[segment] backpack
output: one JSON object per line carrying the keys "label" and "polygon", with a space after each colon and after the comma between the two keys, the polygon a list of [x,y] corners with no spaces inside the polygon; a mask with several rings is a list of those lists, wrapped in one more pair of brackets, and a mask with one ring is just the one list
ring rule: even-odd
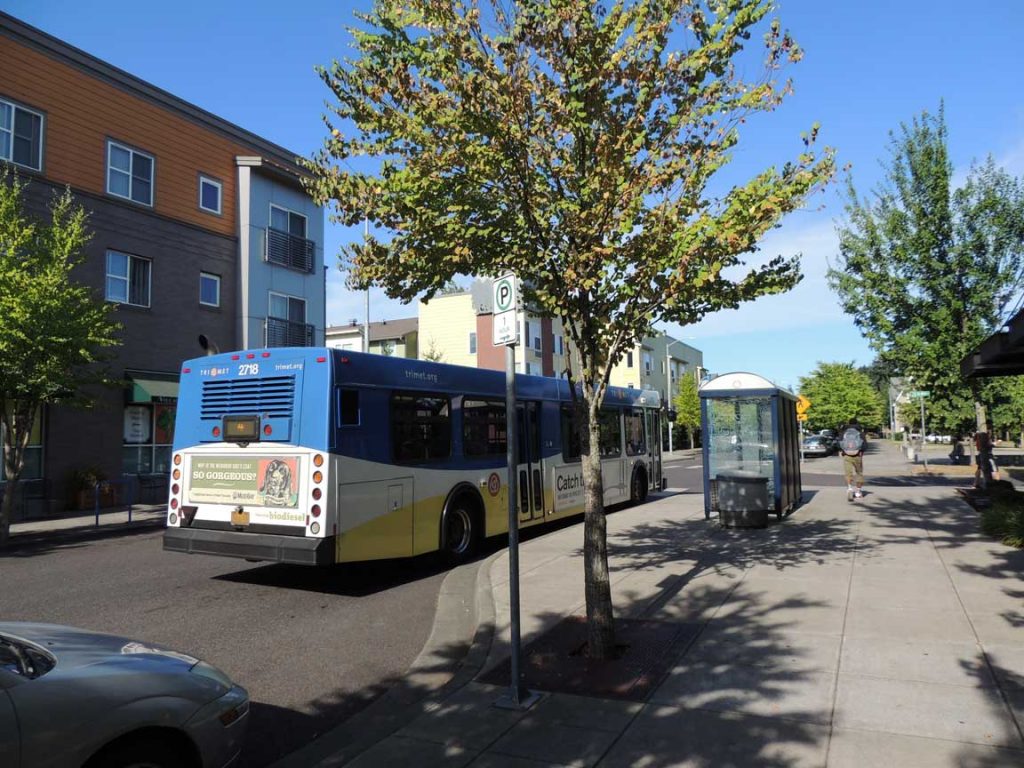
{"label": "backpack", "polygon": [[845,455],[852,456],[858,455],[863,450],[864,440],[860,430],[854,427],[848,427],[843,433],[840,440],[840,449]]}

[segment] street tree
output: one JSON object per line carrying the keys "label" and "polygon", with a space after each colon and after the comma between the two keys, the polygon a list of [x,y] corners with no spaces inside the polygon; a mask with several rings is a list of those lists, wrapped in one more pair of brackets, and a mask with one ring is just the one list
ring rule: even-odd
{"label": "street tree", "polygon": [[994,430],[1011,433],[1020,439],[1020,445],[1024,447],[1024,376],[1015,376],[1004,379],[1004,385],[1002,396],[993,403],[991,410],[991,419]]}
{"label": "street tree", "polygon": [[812,430],[835,429],[855,418],[867,429],[876,429],[884,423],[885,405],[881,396],[875,388],[868,374],[851,363],[834,363],[819,362],[816,368],[809,376],[800,378],[799,392],[810,400],[811,405],[807,413],[809,426]]}
{"label": "street tree", "polygon": [[675,426],[685,430],[690,447],[694,446],[694,437],[696,430],[700,428],[701,422],[700,404],[697,380],[693,375],[683,374],[678,383],[678,391],[672,405],[676,412],[676,419]]}
{"label": "street tree", "polygon": [[[709,312],[789,289],[800,279],[798,258],[777,257],[746,266],[743,257],[756,251],[759,238],[824,184],[833,172],[832,152],[814,153],[817,126],[811,126],[791,160],[732,186],[715,175],[730,162],[743,122],[753,114],[773,111],[791,89],[779,71],[803,53],[763,0],[620,0],[607,4],[585,0],[378,0],[351,32],[355,56],[319,70],[332,95],[324,149],[312,163],[311,192],[318,203],[334,203],[333,220],[352,225],[367,216],[384,236],[344,246],[342,256],[359,283],[382,286],[392,298],[431,298],[457,275],[497,275],[511,271],[523,278],[525,303],[540,315],[560,318],[578,361],[567,373],[583,432],[585,586],[589,655],[607,659],[615,649],[599,446],[599,415],[611,368],[658,320],[692,324]],[[743,49],[758,28],[764,29],[762,67]]]}
{"label": "street tree", "polygon": [[90,401],[88,385],[107,381],[102,363],[106,350],[118,343],[115,336],[118,326],[110,320],[111,305],[94,296],[92,289],[74,280],[73,268],[84,259],[84,249],[90,238],[85,210],[75,205],[69,190],[53,198],[47,221],[26,215],[22,198],[26,185],[5,167],[0,174],[0,368],[0,422],[3,434],[3,454],[6,488],[0,508],[0,546],[8,540],[11,516],[32,428],[43,406],[60,404],[87,405]]}
{"label": "street tree", "polygon": [[885,179],[867,199],[858,195],[851,176],[847,184],[846,220],[839,225],[840,253],[836,267],[829,272],[829,279],[843,306],[875,350],[882,365],[904,377],[913,377],[914,388],[930,391],[929,406],[934,419],[958,431],[968,431],[972,422],[984,429],[986,402],[994,385],[961,380],[960,361],[1000,325],[1024,285],[1024,185],[996,166],[991,159],[972,167],[962,187],[953,187],[953,169],[948,152],[943,108],[935,115],[924,113],[891,134]]}

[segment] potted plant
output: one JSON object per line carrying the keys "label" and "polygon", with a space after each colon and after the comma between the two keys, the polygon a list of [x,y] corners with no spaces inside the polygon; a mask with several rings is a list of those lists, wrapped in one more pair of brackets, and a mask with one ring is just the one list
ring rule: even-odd
{"label": "potted plant", "polygon": [[113,495],[113,488],[109,482],[105,473],[97,467],[89,467],[81,469],[73,470],[70,475],[68,485],[69,492],[71,499],[71,506],[75,509],[84,510],[94,508],[98,487],[100,498],[100,506],[111,506],[114,502]]}

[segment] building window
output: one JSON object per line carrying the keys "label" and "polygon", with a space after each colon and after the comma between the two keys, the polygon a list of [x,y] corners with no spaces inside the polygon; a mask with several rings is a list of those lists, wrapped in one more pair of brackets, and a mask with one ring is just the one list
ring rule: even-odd
{"label": "building window", "polygon": [[106,268],[106,299],[113,302],[144,307],[150,307],[150,286],[151,262],[147,259],[115,251],[107,251]]}
{"label": "building window", "polygon": [[396,394],[391,397],[391,416],[394,460],[399,463],[414,463],[447,458],[450,454],[451,434],[450,406],[447,397],[416,394]]}
{"label": "building window", "polygon": [[270,205],[270,225],[267,230],[265,258],[269,262],[311,274],[315,266],[315,243],[306,237],[307,221],[305,216],[275,205]]}
{"label": "building window", "polygon": [[270,293],[270,309],[269,313],[271,317],[295,323],[305,323],[306,311],[306,303],[304,299],[294,297],[275,293]]}
{"label": "building window", "polygon": [[0,159],[8,161],[37,171],[42,169],[43,123],[45,118],[41,114],[4,100],[0,100]]}
{"label": "building window", "polygon": [[504,455],[507,451],[506,404],[496,401],[464,400],[462,406],[463,428],[463,454],[468,457],[491,456]]}
{"label": "building window", "polygon": [[555,343],[558,356],[559,355],[564,355],[563,338],[560,334],[555,337]]}
{"label": "building window", "polygon": [[643,357],[644,371],[645,375],[651,375],[653,367],[652,357],[650,352],[644,352]]}
{"label": "building window", "polygon": [[163,474],[171,472],[171,449],[176,413],[176,404],[133,404],[125,407],[124,419],[123,474]]}
{"label": "building window", "polygon": [[220,307],[220,277],[211,273],[200,272],[200,303],[207,306]]}
{"label": "building window", "polygon": [[535,336],[533,343],[534,349],[539,352],[542,351],[541,337]]}
{"label": "building window", "polygon": [[477,334],[474,332],[469,332],[469,354],[476,354],[477,350]]}
{"label": "building window", "polygon": [[627,352],[626,359],[626,364],[627,368],[633,368],[633,352]]}
{"label": "building window", "polygon": [[295,237],[306,238],[306,216],[272,204],[270,207],[271,215],[270,225],[272,228]]}
{"label": "building window", "polygon": [[201,175],[199,181],[199,207],[205,211],[216,214],[221,214],[222,187],[221,183],[210,178]]}
{"label": "building window", "polygon": [[111,141],[108,145],[108,164],[107,193],[149,206],[153,205],[153,178],[154,160],[151,156]]}
{"label": "building window", "polygon": [[313,346],[313,326],[306,323],[306,303],[304,299],[271,292],[269,296],[269,309],[266,323],[265,346],[270,347]]}

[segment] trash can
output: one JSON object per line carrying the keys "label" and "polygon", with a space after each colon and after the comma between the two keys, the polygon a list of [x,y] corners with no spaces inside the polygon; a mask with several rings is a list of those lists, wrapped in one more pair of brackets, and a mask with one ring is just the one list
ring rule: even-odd
{"label": "trash can", "polygon": [[772,501],[769,497],[768,478],[753,472],[736,470],[719,473],[716,479],[718,508],[720,523],[725,527],[767,527],[768,513],[772,506]]}

